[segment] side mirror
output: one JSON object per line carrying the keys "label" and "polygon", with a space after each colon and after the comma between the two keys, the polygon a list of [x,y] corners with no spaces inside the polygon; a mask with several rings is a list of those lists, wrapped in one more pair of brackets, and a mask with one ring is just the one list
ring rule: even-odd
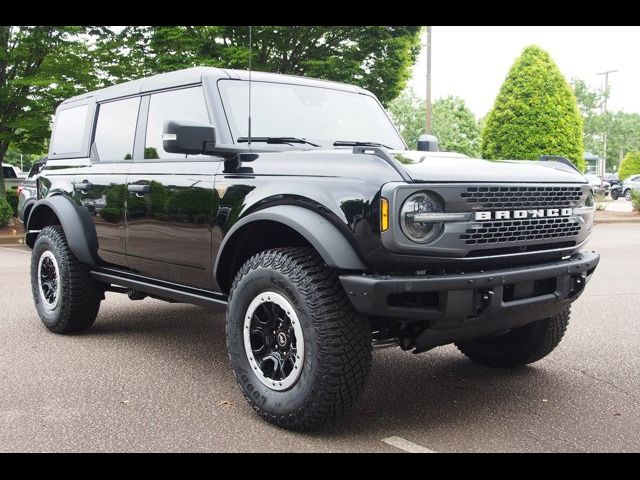
{"label": "side mirror", "polygon": [[171,120],[164,123],[162,139],[163,141],[163,148],[166,152],[182,154],[206,154],[212,152],[215,147],[215,129],[213,125],[189,121],[181,121]]}
{"label": "side mirror", "polygon": [[424,151],[437,152],[439,151],[438,142],[436,136],[423,134],[419,138],[417,144],[417,151]]}

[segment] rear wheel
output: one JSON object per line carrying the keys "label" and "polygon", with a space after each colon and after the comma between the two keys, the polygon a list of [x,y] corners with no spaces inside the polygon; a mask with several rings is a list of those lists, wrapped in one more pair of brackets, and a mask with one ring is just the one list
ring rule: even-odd
{"label": "rear wheel", "polygon": [[89,272],[89,267],[78,260],[70,250],[61,225],[43,227],[33,247],[31,267],[31,281],[33,298],[39,315],[43,323],[50,331],[61,334],[78,332],[89,328],[95,321],[103,294],[103,290],[98,283],[94,281]]}
{"label": "rear wheel", "polygon": [[470,359],[479,364],[496,368],[507,368],[525,365],[539,360],[551,353],[560,342],[567,328],[570,317],[570,308],[568,307],[560,313],[552,317],[534,322],[512,330],[500,335],[473,340],[456,344],[459,350]]}
{"label": "rear wheel", "polygon": [[631,201],[632,199],[632,191],[629,187],[624,193],[624,196],[627,201]]}
{"label": "rear wheel", "polygon": [[230,360],[236,378],[246,399],[263,418],[282,427],[294,429],[307,429],[316,427],[346,412],[355,402],[366,382],[371,364],[371,334],[368,321],[354,310],[342,287],[336,272],[326,266],[321,258],[312,249],[296,247],[270,250],[259,253],[246,262],[235,278],[229,298],[226,325],[227,346]]}

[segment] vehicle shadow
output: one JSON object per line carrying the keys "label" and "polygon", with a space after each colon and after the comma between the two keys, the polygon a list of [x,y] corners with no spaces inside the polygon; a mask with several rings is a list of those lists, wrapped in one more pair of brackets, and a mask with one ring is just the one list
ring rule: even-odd
{"label": "vehicle shadow", "polygon": [[[423,432],[478,426],[478,422],[515,419],[530,416],[537,405],[543,407],[543,399],[551,395],[559,396],[567,386],[566,372],[551,368],[543,363],[512,370],[497,370],[474,364],[452,347],[443,347],[417,356],[394,348],[374,352],[372,369],[367,386],[355,408],[345,417],[317,431],[298,434],[318,439],[332,439],[371,436],[381,432],[417,429]],[[234,392],[232,400],[243,406],[237,413],[255,417],[255,422],[262,422],[246,404],[234,381],[227,357],[224,327],[224,313],[190,305],[161,303],[144,299],[149,304],[139,311],[128,311],[126,306],[116,309],[110,308],[84,336],[103,343],[106,337],[115,342],[127,339],[135,344],[132,348],[141,348],[157,362],[164,363],[178,352],[181,362],[208,382],[202,389],[218,388]]]}

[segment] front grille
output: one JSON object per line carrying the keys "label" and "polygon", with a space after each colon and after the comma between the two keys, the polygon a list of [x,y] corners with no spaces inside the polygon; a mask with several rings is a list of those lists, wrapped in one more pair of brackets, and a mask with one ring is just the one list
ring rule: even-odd
{"label": "front grille", "polygon": [[469,228],[460,237],[467,245],[500,244],[515,242],[525,242],[552,239],[563,239],[576,236],[580,232],[581,226],[574,218],[553,218],[518,220],[489,221],[478,223],[481,228]]}
{"label": "front grille", "polygon": [[471,205],[476,209],[511,208],[560,207],[574,207],[578,205],[583,193],[582,187],[578,186],[497,186],[495,187],[470,187],[460,194],[462,198],[466,199],[466,203]]}

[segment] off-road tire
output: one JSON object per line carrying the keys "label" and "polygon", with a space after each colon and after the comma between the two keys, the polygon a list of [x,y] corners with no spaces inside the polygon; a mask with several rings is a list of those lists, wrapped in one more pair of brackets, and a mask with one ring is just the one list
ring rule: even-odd
{"label": "off-road tire", "polygon": [[[31,272],[31,281],[33,298],[39,315],[43,323],[50,331],[60,334],[68,334],[82,331],[92,326],[96,318],[104,291],[99,284],[91,277],[88,266],[78,260],[70,250],[62,227],[58,225],[44,227],[39,234],[32,251]],[[49,311],[45,306],[45,301],[41,298],[38,283],[40,257],[46,252],[51,252],[56,259],[59,270],[60,295],[57,306]]]}
{"label": "off-road tire", "polygon": [[561,341],[568,325],[570,317],[570,309],[569,307],[552,317],[534,322],[512,330],[504,334],[455,344],[459,350],[472,361],[479,364],[496,368],[508,368],[521,366],[535,362],[545,357],[552,352]]}
{"label": "off-road tire", "polygon": [[[227,349],[236,380],[248,402],[266,420],[281,427],[296,430],[314,429],[342,415],[351,408],[366,384],[372,359],[371,332],[367,319],[354,310],[340,282],[336,271],[328,267],[313,249],[301,247],[289,247],[264,251],[253,256],[241,267],[234,280],[228,300],[226,326]],[[294,308],[304,335],[304,360],[299,378],[288,390],[276,391],[269,388],[260,381],[249,363],[243,341],[243,328],[245,315],[251,302],[264,291],[273,291],[284,296]]]}

